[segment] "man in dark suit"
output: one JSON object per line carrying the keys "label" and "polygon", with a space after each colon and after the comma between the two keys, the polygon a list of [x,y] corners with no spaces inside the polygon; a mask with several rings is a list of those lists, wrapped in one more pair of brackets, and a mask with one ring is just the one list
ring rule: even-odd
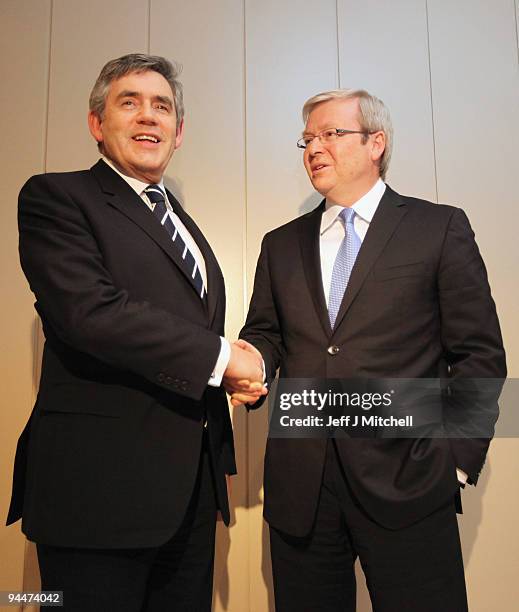
{"label": "man in dark suit", "polygon": [[46,338],[37,403],[18,444],[12,501],[7,523],[23,518],[22,530],[37,546],[43,590],[64,590],[64,609],[76,611],[211,610],[214,540],[217,511],[229,522],[226,476],[236,472],[231,422],[221,379],[261,379],[261,363],[252,355],[228,343],[223,336],[225,308],[224,282],[218,263],[202,233],[163,184],[163,175],[174,151],[181,145],[184,129],[182,91],[177,70],[164,58],[134,53],[109,62],[98,77],[90,98],[89,127],[104,157],[91,170],[35,176],[22,188],[19,201],[20,253],[22,266],[33,291]]}
{"label": "man in dark suit", "polygon": [[[304,163],[312,184],[326,199],[313,211],[267,234],[263,240],[247,322],[240,334],[243,348],[261,353],[269,383],[279,366],[281,378],[344,379],[446,379],[452,385],[464,379],[505,377],[505,357],[497,318],[484,266],[467,219],[462,210],[399,195],[384,183],[391,153],[392,128],[389,113],[381,101],[364,91],[339,90],[321,93],[307,101],[302,112],[306,126],[298,146],[304,150]],[[268,439],[265,462],[265,517],[269,524],[277,612],[351,611],[355,609],[354,560],[360,558],[375,611],[380,612],[461,612],[467,609],[464,575],[455,509],[460,483],[476,484],[489,443],[489,437],[397,439],[381,439],[375,431],[372,438]],[[229,385],[234,404],[255,401],[253,387]],[[489,409],[492,422],[495,402]]]}

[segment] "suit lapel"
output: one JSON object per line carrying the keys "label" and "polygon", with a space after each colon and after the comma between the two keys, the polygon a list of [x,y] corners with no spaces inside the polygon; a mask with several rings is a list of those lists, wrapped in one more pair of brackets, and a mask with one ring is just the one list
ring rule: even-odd
{"label": "suit lapel", "polygon": [[[195,291],[190,279],[181,262],[181,255],[165,231],[143,203],[141,199],[131,187],[106,164],[100,160],[91,169],[107,198],[107,203],[115,208],[140,227],[153,241],[159,245],[175,264],[179,270],[183,274],[193,291]],[[199,245],[201,233],[187,215],[184,213],[179,216]],[[173,199],[175,203],[175,212],[182,210],[179,204],[168,192],[168,197]],[[192,232],[192,227],[196,228],[196,232]],[[206,265],[207,270],[213,266]],[[187,218],[192,223],[186,223]],[[217,304],[212,304],[214,309]],[[206,253],[201,249],[205,257]]]}
{"label": "suit lapel", "polygon": [[332,332],[329,320],[322,280],[320,256],[320,247],[319,245],[321,220],[325,205],[324,199],[317,208],[300,218],[298,226],[300,247],[304,271],[315,309],[327,338],[331,336]]}
{"label": "suit lapel", "polygon": [[338,329],[341,323],[364,282],[368,274],[402,219],[407,212],[407,208],[401,197],[386,185],[386,189],[377,209],[364,239],[352,271],[335,324],[334,332]]}

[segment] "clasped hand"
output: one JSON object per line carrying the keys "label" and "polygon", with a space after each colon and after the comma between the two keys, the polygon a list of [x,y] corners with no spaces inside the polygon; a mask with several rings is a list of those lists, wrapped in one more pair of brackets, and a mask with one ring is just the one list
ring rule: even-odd
{"label": "clasped hand", "polygon": [[231,356],[223,377],[223,385],[229,395],[231,395],[231,405],[236,406],[246,403],[253,404],[262,396],[267,394],[268,390],[263,383],[263,363],[261,355],[257,349],[249,343],[244,340],[238,340],[231,344]]}

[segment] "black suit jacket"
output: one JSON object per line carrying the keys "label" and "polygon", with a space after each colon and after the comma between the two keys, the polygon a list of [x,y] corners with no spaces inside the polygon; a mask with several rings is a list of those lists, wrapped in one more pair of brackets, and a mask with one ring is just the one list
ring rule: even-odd
{"label": "black suit jacket", "polygon": [[206,417],[218,502],[225,521],[230,521],[224,473],[235,473],[234,449],[227,401],[223,389],[206,386],[220,350],[220,337],[224,332],[225,297],[223,277],[216,260],[202,233],[169,192],[168,199],[200,248],[205,260],[208,280],[207,304],[202,301],[179,265],[179,254],[164,230],[130,186],[102,160],[88,171],[42,175],[31,178],[21,190],[19,201],[20,252],[22,266],[37,300],[35,306],[41,317],[46,338],[38,400],[17,448],[13,493],[8,523],[23,517],[22,530],[32,540],[46,544],[100,548],[157,546],[172,536],[183,518],[194,486],[200,459],[203,425]]}
{"label": "black suit jacket", "polygon": [[[495,307],[490,292],[486,272],[467,219],[462,210],[402,196],[387,187],[360,249],[333,331],[330,327],[321,276],[319,248],[319,232],[324,202],[315,210],[267,234],[263,240],[248,317],[240,335],[260,349],[270,378],[280,366],[280,377],[334,379],[417,378],[500,378],[506,375],[504,352]],[[489,439],[337,439],[342,465],[353,492],[367,512],[382,525],[396,529],[420,519],[453,497],[458,488],[456,467],[463,469],[475,484],[488,447]],[[310,531],[315,512],[324,464],[326,439],[274,439],[268,439],[265,462],[265,517],[272,526],[300,537]]]}

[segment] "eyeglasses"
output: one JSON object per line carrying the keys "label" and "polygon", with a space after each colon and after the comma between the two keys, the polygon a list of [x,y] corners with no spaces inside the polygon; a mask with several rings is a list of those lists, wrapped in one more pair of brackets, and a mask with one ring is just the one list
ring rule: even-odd
{"label": "eyeglasses", "polygon": [[331,128],[324,130],[315,135],[306,135],[297,141],[297,147],[301,149],[306,149],[315,138],[318,138],[322,144],[333,144],[340,137],[350,134],[357,134],[370,135],[374,133],[365,130],[359,131],[336,128]]}

